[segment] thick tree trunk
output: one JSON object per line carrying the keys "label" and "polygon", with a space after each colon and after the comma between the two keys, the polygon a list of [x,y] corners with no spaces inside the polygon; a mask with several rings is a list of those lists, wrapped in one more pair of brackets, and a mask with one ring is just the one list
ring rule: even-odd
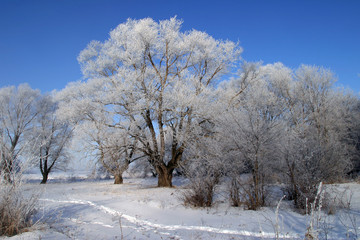
{"label": "thick tree trunk", "polygon": [[157,169],[158,177],[158,187],[172,187],[172,172],[174,171],[169,169],[165,167],[163,168],[161,168]]}
{"label": "thick tree trunk", "polygon": [[114,184],[123,184],[123,179],[122,174],[116,174],[114,177]]}
{"label": "thick tree trunk", "polygon": [[48,179],[48,172],[44,172],[42,175],[43,175],[43,178],[40,184],[46,184]]}

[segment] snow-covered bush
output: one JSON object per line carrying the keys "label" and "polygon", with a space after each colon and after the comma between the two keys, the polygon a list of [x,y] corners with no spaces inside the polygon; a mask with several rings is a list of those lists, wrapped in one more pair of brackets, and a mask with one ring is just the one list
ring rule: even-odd
{"label": "snow-covered bush", "polygon": [[188,205],[196,207],[210,207],[212,206],[215,189],[220,180],[220,179],[223,174],[222,168],[220,164],[215,164],[218,162],[203,157],[210,157],[207,155],[201,154],[201,158],[199,155],[199,159],[193,160],[188,166],[184,166],[183,170],[188,179],[190,183],[187,188],[183,193],[183,197],[184,205]]}
{"label": "snow-covered bush", "polygon": [[188,189],[183,192],[183,194],[182,198],[185,206],[202,207],[211,207],[213,203],[213,200],[215,188],[217,184],[217,180],[216,177],[205,177],[207,178],[202,178],[190,179],[191,183],[189,184]]}

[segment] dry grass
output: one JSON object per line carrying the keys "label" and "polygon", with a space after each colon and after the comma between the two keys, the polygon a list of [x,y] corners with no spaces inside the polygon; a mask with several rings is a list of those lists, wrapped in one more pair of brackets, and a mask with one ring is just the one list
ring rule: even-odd
{"label": "dry grass", "polygon": [[32,217],[35,213],[35,208],[38,201],[38,197],[33,194],[29,197],[25,197],[22,191],[19,187],[10,184],[8,185],[1,185],[0,188],[0,236],[12,236],[20,233],[25,232],[33,225]]}

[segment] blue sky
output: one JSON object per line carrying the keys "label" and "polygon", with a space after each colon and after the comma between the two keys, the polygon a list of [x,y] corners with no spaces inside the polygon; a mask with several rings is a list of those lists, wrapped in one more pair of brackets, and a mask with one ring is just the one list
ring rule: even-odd
{"label": "blue sky", "polygon": [[217,39],[227,39],[239,42],[244,49],[243,58],[248,61],[257,61],[261,60],[265,63],[282,62],[288,67],[295,68],[301,64],[320,65],[333,70],[339,79],[338,83],[350,88],[360,93],[360,1],[356,0],[311,0],[296,1],[292,0],[276,1],[264,0],[240,1],[242,0],[192,1],[184,0],[180,1],[160,0],[162,1],[93,0],[0,0],[0,87],[28,82],[32,88],[38,88],[44,92],[64,88],[68,82],[80,80],[82,77],[79,65],[76,59],[79,53],[92,40],[104,41],[108,36],[109,31],[128,18],[138,19],[148,17],[158,20],[177,16],[184,21],[183,31],[194,29],[205,31]]}

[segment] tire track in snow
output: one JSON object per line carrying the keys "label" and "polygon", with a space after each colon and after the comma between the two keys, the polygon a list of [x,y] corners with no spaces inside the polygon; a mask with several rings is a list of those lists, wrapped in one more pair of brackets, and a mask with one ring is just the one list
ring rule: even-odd
{"label": "tire track in snow", "polygon": [[[219,234],[237,235],[247,237],[270,238],[274,238],[275,233],[261,232],[253,232],[242,230],[235,230],[225,229],[207,226],[197,226],[175,225],[167,225],[156,223],[151,222],[146,220],[142,220],[137,218],[120,212],[110,208],[102,205],[98,205],[90,201],[84,200],[65,200],[43,199],[39,199],[42,201],[56,202],[58,203],[75,204],[88,205],[107,214],[111,215],[114,217],[119,217],[126,220],[131,223],[144,227],[146,226],[147,230],[155,230],[160,229],[172,231],[181,230],[196,231],[200,231]],[[280,234],[279,237],[286,239],[297,239],[299,236],[286,234],[287,235]]]}

